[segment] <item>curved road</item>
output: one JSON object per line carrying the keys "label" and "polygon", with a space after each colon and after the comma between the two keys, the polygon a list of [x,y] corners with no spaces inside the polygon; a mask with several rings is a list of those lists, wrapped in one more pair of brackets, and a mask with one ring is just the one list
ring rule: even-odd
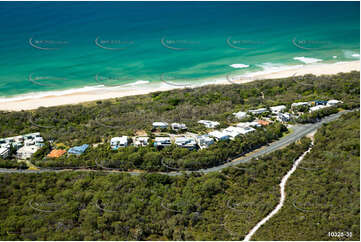
{"label": "curved road", "polygon": [[108,170],[101,170],[81,169],[77,170],[69,169],[58,170],[46,168],[38,170],[28,170],[6,169],[0,168],[0,173],[33,173],[54,172],[77,171],[99,172],[120,173],[126,173],[132,175],[138,175],[146,173],[154,173],[167,175],[172,176],[183,175],[181,174],[194,172],[207,173],[212,172],[219,171],[225,168],[248,162],[254,158],[270,153],[274,151],[282,148],[288,145],[313,132],[322,126],[322,124],[330,122],[335,120],[345,113],[355,111],[359,109],[354,110],[345,110],[328,116],[324,118],[319,122],[311,124],[297,125],[293,126],[293,132],[290,134],[268,145],[263,147],[256,151],[254,151],[249,155],[245,157],[243,156],[235,159],[231,162],[226,163],[215,167],[197,170],[195,171],[187,171],[179,172],[181,171],[163,172],[133,172]]}

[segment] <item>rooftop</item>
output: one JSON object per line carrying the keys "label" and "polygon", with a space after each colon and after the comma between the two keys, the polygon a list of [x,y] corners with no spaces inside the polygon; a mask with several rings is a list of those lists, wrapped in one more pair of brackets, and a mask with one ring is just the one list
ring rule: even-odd
{"label": "rooftop", "polygon": [[56,150],[58,149],[55,149],[51,151],[47,156],[47,157],[52,158],[57,158],[61,156],[66,153],[66,150],[60,149]]}

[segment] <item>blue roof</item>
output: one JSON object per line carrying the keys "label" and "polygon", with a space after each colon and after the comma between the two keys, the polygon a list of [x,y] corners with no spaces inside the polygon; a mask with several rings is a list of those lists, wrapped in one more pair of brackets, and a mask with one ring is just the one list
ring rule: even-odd
{"label": "blue roof", "polygon": [[85,151],[89,146],[88,144],[84,144],[81,146],[77,146],[73,147],[68,150],[68,153],[73,154],[81,154],[85,152]]}

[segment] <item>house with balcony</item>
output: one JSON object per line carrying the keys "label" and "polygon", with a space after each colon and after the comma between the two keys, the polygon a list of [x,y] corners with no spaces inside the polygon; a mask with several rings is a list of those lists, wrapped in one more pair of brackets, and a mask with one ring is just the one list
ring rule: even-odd
{"label": "house with balcony", "polygon": [[172,123],[171,126],[172,130],[176,131],[187,130],[187,126],[185,124],[181,123]]}
{"label": "house with balcony", "polygon": [[156,137],[154,141],[154,146],[157,147],[163,147],[170,146],[172,144],[171,141],[170,137]]}
{"label": "house with balcony", "polygon": [[128,145],[128,136],[124,136],[120,137],[113,137],[110,141],[110,145],[113,150],[118,150],[116,149],[127,147]]}
{"label": "house with balcony", "polygon": [[220,125],[220,123],[216,121],[204,120],[199,120],[198,122],[199,124],[203,124],[206,128],[215,128]]}
{"label": "house with balcony", "polygon": [[191,137],[176,137],[175,140],[175,145],[177,145],[179,147],[186,148],[190,150],[196,149],[197,147],[197,143],[195,139]]}
{"label": "house with balcony", "polygon": [[164,122],[153,122],[152,127],[153,125],[153,129],[167,129],[168,127],[168,123]]}

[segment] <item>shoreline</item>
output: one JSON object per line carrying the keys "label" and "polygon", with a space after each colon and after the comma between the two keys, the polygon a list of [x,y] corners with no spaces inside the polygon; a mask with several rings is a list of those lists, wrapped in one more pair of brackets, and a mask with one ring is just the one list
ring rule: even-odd
{"label": "shoreline", "polygon": [[[130,86],[108,87],[101,86],[95,87],[85,87],[78,90],[74,89],[52,92],[46,92],[39,96],[39,93],[34,93],[35,98],[28,95],[19,95],[15,97],[2,99],[0,102],[0,111],[11,111],[32,110],[41,107],[48,107],[75,104],[83,103],[114,98],[121,97],[147,94],[153,92],[162,91],[166,91],[174,89],[184,88],[186,86],[172,85],[162,82],[150,83],[145,86]],[[360,60],[353,61],[330,63],[317,63],[304,65],[290,66],[283,70],[277,70],[266,73],[262,71],[251,73],[233,78],[229,82],[229,78],[219,79],[212,82],[208,82],[198,85],[193,86],[198,87],[206,85],[212,85],[238,83],[240,84],[263,79],[270,79],[283,78],[308,74],[319,75],[330,75],[342,72],[360,71]]]}

